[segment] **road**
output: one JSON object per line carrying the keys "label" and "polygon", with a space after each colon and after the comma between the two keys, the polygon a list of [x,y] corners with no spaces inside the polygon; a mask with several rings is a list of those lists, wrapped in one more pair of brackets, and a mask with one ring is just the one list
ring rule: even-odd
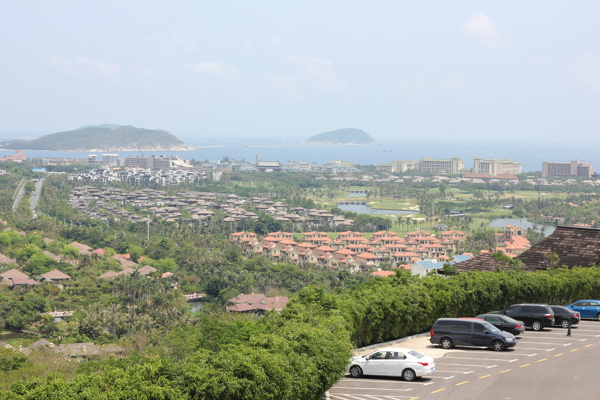
{"label": "road", "polygon": [[44,178],[40,178],[36,183],[35,186],[35,190],[31,193],[30,198],[30,209],[32,214],[32,218],[37,218],[37,212],[36,212],[39,201],[39,200],[41,193],[41,189],[43,184]]}
{"label": "road", "polygon": [[339,381],[329,392],[330,400],[427,400],[440,398],[462,400],[562,399],[595,400],[600,398],[600,379],[595,378],[600,356],[600,321],[584,320],[572,330],[572,336],[566,336],[568,330],[556,327],[539,332],[527,331],[520,337],[518,345],[513,349],[501,352],[482,349],[456,348],[446,351],[429,344],[426,338],[398,344],[399,347],[410,347],[435,358],[436,371],[433,375],[421,378],[413,382],[406,382],[397,378],[371,377],[358,379],[346,378]]}

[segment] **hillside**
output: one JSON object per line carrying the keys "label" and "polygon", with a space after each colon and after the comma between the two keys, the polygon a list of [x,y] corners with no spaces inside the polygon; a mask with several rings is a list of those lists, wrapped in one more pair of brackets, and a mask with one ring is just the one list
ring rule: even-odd
{"label": "hillside", "polygon": [[310,137],[305,143],[318,144],[376,144],[375,140],[363,130],[351,128],[345,128],[327,132],[326,132]]}
{"label": "hillside", "polygon": [[193,150],[173,135],[165,131],[159,130],[151,130],[129,126],[122,126],[105,124],[100,126],[89,126],[71,131],[60,132],[46,135],[31,141],[15,140],[0,142],[0,148],[6,149],[23,150],[83,151],[172,151]]}

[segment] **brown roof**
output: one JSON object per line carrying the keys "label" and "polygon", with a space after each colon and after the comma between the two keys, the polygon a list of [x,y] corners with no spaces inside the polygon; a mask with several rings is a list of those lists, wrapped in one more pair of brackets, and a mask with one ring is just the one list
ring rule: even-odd
{"label": "brown roof", "polygon": [[6,264],[15,263],[15,260],[8,257],[1,253],[0,254],[0,264]]}
{"label": "brown roof", "polygon": [[151,266],[147,265],[143,267],[137,270],[140,275],[146,275],[157,271],[157,269]]}
{"label": "brown roof", "polygon": [[119,275],[115,272],[113,271],[109,271],[103,274],[98,277],[100,279],[107,279],[116,277]]}
{"label": "brown roof", "polygon": [[505,262],[497,259],[493,257],[492,253],[484,253],[453,265],[457,267],[459,272],[476,271],[488,271],[493,272],[497,271],[499,267],[504,269],[508,269],[511,267]]}
{"label": "brown roof", "polygon": [[555,253],[558,257],[558,265],[565,265],[569,267],[580,266],[600,265],[600,229],[583,228],[577,227],[558,226],[554,232],[540,242],[516,257],[523,262],[523,266],[529,269],[547,269],[550,265],[548,258],[548,253]]}
{"label": "brown roof", "polygon": [[29,276],[20,271],[16,269],[13,269],[0,273],[0,277],[5,278],[3,279],[18,278],[29,278]]}
{"label": "brown roof", "polygon": [[41,275],[44,279],[48,280],[52,280],[71,279],[71,277],[57,269],[51,271]]}

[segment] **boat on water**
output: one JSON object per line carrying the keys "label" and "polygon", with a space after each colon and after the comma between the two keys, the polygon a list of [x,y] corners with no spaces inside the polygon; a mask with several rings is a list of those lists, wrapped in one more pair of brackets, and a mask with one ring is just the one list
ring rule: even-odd
{"label": "boat on water", "polygon": [[393,152],[393,150],[389,149],[384,149],[383,152]]}

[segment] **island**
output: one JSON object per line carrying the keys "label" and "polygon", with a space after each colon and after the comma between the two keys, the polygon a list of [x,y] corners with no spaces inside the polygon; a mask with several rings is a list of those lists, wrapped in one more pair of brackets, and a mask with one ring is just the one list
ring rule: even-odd
{"label": "island", "polygon": [[172,134],[166,131],[157,129],[153,130],[119,125],[103,124],[92,126],[85,126],[74,130],[55,133],[43,136],[34,140],[13,140],[0,142],[0,149],[25,150],[71,151],[109,152],[118,151],[186,151],[195,149],[186,145]]}
{"label": "island", "polygon": [[345,128],[327,132],[325,132],[311,137],[304,143],[311,144],[333,144],[356,145],[372,145],[377,144],[375,140],[372,137],[362,130],[353,128]]}

